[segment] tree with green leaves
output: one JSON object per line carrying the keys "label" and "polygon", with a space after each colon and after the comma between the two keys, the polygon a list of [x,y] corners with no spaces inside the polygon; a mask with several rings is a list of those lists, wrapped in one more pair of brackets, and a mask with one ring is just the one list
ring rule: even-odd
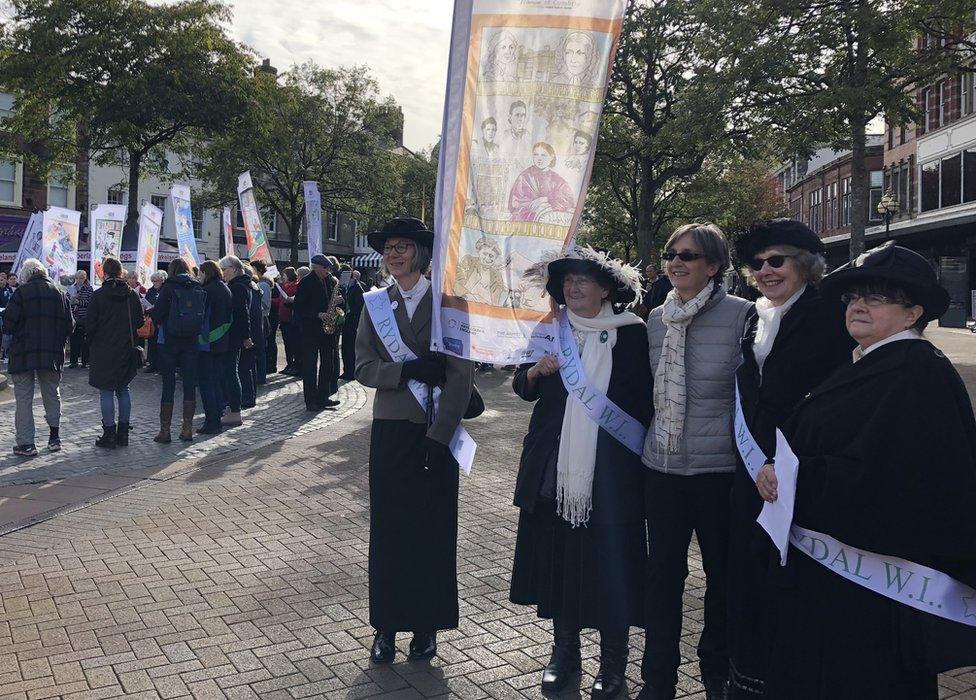
{"label": "tree with green leaves", "polygon": [[16,102],[15,113],[3,126],[8,134],[30,134],[30,148],[17,148],[16,140],[0,140],[44,175],[59,164],[75,162],[78,153],[89,154],[99,163],[125,163],[129,170],[127,231],[134,230],[139,204],[139,177],[144,167],[166,171],[166,150],[187,151],[195,139],[212,137],[228,127],[232,117],[246,106],[252,59],[245,49],[227,36],[221,24],[231,19],[228,8],[215,0],[186,0],[161,5],[140,0],[11,0],[13,15],[0,34],[0,75],[4,89],[13,92]]}

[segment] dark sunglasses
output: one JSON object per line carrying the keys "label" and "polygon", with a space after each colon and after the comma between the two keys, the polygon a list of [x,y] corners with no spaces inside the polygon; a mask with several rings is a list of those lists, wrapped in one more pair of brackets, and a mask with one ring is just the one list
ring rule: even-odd
{"label": "dark sunglasses", "polygon": [[785,263],[786,259],[795,257],[791,255],[773,255],[766,258],[755,258],[747,263],[750,268],[755,271],[760,271],[765,263],[768,263],[772,268],[777,269],[782,267]]}
{"label": "dark sunglasses", "polygon": [[667,251],[662,253],[662,259],[666,261],[672,261],[677,258],[684,262],[691,262],[700,259],[707,257],[701,253],[695,253],[687,251],[676,252],[672,251]]}

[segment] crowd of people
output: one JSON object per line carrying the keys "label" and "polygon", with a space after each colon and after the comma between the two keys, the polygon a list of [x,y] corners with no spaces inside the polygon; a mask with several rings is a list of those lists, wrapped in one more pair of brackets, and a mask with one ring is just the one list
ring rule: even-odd
{"label": "crowd of people", "polygon": [[[259,390],[278,369],[278,330],[285,346],[286,364],[280,373],[303,378],[306,408],[312,412],[336,408],[341,355],[341,378],[354,378],[356,331],[365,292],[360,273],[340,264],[336,258],[316,254],[308,267],[287,267],[273,277],[265,261],[244,261],[232,255],[216,261],[206,260],[196,269],[179,257],[152,275],[149,290],[113,256],[103,259],[103,283],[95,290],[84,270],[78,270],[66,288],[48,276],[47,268],[35,258],[25,261],[16,275],[0,273],[0,325],[3,358],[15,389],[16,436],[13,454],[25,457],[38,455],[33,415],[34,385],[39,383],[49,435],[48,450],[60,450],[60,386],[63,370],[87,369],[89,384],[99,391],[103,431],[94,446],[108,449],[128,446],[131,416],[130,384],[139,370],[161,376],[159,427],[154,442],[170,443],[178,383],[183,401],[178,412],[179,440],[192,442],[194,434],[216,434],[244,423],[243,412],[256,406]],[[204,415],[203,423],[194,427],[198,394]]]}

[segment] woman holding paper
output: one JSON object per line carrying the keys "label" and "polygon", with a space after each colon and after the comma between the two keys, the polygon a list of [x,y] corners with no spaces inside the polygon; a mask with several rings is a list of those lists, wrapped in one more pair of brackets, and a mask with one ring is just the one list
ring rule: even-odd
{"label": "woman holding paper", "polygon": [[[803,223],[788,219],[776,219],[756,224],[735,242],[743,278],[762,294],[748,320],[742,347],[743,361],[735,373],[744,419],[765,455],[775,455],[776,429],[782,427],[795,405],[842,364],[849,361],[852,343],[843,326],[843,309],[834,301],[825,304],[816,288],[825,272],[824,245],[816,234]],[[755,522],[764,504],[756,489],[754,475],[739,457],[732,490],[729,611],[730,696],[737,699],[758,698],[763,694],[768,631],[763,622],[768,614],[768,579],[770,567],[779,567],[779,557],[766,532]]]}
{"label": "woman holding paper", "polygon": [[[800,402],[783,431],[799,462],[789,557],[771,586],[768,669],[764,697],[779,700],[882,698],[889,700],[933,700],[939,697],[937,673],[957,667],[976,665],[976,626],[976,617],[976,483],[976,422],[964,384],[947,358],[921,336],[926,324],[946,312],[950,301],[928,262],[916,253],[889,243],[862,255],[825,278],[821,287],[824,298],[846,306],[846,326],[856,345],[852,359]],[[767,463],[758,474],[757,486],[765,501],[778,499],[776,471],[785,467]],[[960,588],[953,593],[943,589],[932,569],[956,581]]]}
{"label": "woman holding paper", "polygon": [[[458,626],[457,562],[458,464],[449,446],[469,403],[473,384],[473,365],[469,361],[430,352],[432,295],[430,283],[422,274],[430,263],[434,234],[418,219],[397,217],[367,237],[371,247],[383,254],[383,266],[393,277],[396,284],[367,296],[356,339],[356,379],[362,384],[376,389],[371,430],[369,466],[370,514],[369,573],[369,620],[376,631],[371,651],[373,662],[389,662],[396,656],[395,633],[406,631],[414,633],[409,648],[410,660],[428,659],[436,654],[436,631]],[[427,398],[440,386],[439,403]],[[406,347],[414,359],[400,360]],[[422,406],[414,390],[425,400]],[[375,327],[384,328],[382,338]]]}
{"label": "woman holding paper", "polygon": [[570,255],[530,271],[529,278],[541,276],[552,299],[565,310],[564,335],[569,347],[559,344],[559,355],[577,356],[586,380],[577,391],[588,400],[592,392],[600,402],[607,398],[628,415],[637,432],[633,450],[599,425],[581,402],[569,397],[561,368],[568,373],[574,364],[549,353],[536,363],[521,366],[514,375],[513,388],[523,400],[536,402],[523,448],[514,497],[520,513],[510,595],[512,602],[535,606],[540,617],[553,619],[554,639],[551,658],[542,675],[542,689],[554,693],[562,689],[581,668],[580,630],[589,627],[600,631],[600,668],[591,693],[594,698],[613,698],[622,691],[628,654],[630,626],[643,626],[643,582],[646,564],[646,542],[643,503],[644,472],[639,455],[651,410],[651,377],[644,321],[624,308],[638,302],[641,290],[639,271],[590,248],[576,248]]}

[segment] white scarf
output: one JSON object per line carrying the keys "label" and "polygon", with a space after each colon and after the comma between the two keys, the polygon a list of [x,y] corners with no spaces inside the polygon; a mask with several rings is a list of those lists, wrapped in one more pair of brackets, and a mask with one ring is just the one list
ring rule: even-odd
{"label": "white scarf", "polygon": [[[589,417],[577,401],[567,397],[558,452],[556,482],[556,494],[557,512],[574,527],[587,523],[592,506],[592,484],[595,467],[597,442],[599,427]],[[613,364],[612,351],[617,339],[617,327],[644,323],[639,317],[630,312],[615,314],[610,303],[605,302],[595,318],[579,317],[567,308],[568,316],[578,343],[582,365],[591,388],[605,394],[609,383]]]}
{"label": "white scarf", "polygon": [[683,432],[687,396],[686,391],[685,350],[687,327],[712,297],[715,287],[710,281],[695,297],[683,305],[674,289],[669,292],[663,305],[661,321],[667,326],[659,363],[655,373],[653,398],[655,411],[654,427],[656,442],[670,454],[678,454]]}
{"label": "white scarf", "polygon": [[771,351],[783,318],[787,312],[806,290],[805,285],[780,306],[773,306],[772,302],[766,297],[760,297],[756,302],[755,306],[758,317],[756,331],[752,347],[754,355],[761,377],[765,361]]}

